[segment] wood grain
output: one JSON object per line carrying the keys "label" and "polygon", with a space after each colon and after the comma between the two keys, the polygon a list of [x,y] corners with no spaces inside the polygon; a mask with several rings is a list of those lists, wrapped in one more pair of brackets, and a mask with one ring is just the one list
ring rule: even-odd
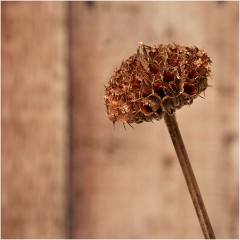
{"label": "wood grain", "polygon": [[72,236],[76,238],[202,238],[201,230],[178,162],[164,122],[152,124],[147,123],[134,126],[134,131],[130,128],[125,131],[121,125],[117,125],[115,131],[107,118],[103,101],[104,87],[114,69],[120,65],[121,61],[136,52],[139,40],[149,44],[174,42],[185,45],[195,45],[204,49],[212,59],[212,79],[208,82],[215,87],[206,89],[205,100],[198,98],[190,108],[186,107],[176,113],[179,124],[212,224],[218,238],[238,238],[238,199],[237,144],[238,126],[237,122],[238,62],[238,2],[217,3],[219,2],[109,2],[75,3],[71,4],[72,44],[71,42],[72,76],[72,175],[73,180],[72,189],[73,198],[72,207]]}
{"label": "wood grain", "polygon": [[68,218],[67,173],[66,168],[68,164],[68,135],[67,128],[68,124],[67,107],[68,85],[67,44],[66,3],[34,2],[3,2],[2,7],[2,92],[3,99],[2,106],[2,211],[2,238],[65,238],[68,234]]}
{"label": "wood grain", "polygon": [[7,238],[190,238],[202,238],[202,232],[189,195],[188,190],[164,121],[134,125],[134,130],[129,127],[126,132],[121,124],[117,124],[115,130],[107,118],[103,99],[104,87],[113,72],[121,62],[136,51],[140,40],[149,45],[175,42],[182,45],[195,45],[200,48],[204,48],[213,61],[211,85],[206,91],[205,100],[201,98],[196,99],[191,107],[185,107],[175,114],[215,233],[218,238],[239,238],[238,194],[238,56],[239,2],[117,2],[6,2],[2,3],[2,152],[2,237]]}

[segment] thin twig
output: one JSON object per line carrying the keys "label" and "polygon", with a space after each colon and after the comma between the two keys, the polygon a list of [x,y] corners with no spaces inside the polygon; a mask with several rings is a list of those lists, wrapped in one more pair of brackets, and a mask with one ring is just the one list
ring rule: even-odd
{"label": "thin twig", "polygon": [[185,178],[196,212],[203,232],[205,238],[208,239],[215,239],[215,235],[212,228],[208,215],[206,211],[202,197],[197,183],[190,163],[183,141],[181,136],[176,119],[175,114],[167,114],[167,112],[164,116],[165,121],[174,146]]}

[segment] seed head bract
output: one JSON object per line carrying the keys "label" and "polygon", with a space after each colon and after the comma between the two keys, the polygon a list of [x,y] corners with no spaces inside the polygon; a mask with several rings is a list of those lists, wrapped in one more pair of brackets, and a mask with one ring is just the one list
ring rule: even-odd
{"label": "seed head bract", "polygon": [[207,80],[210,74],[210,70],[209,66],[211,61],[207,54],[202,50],[200,50],[196,47],[188,47],[175,44],[160,44],[152,46],[148,46],[140,42],[137,52],[131,56],[126,60],[122,62],[121,66],[114,72],[105,88],[105,94],[104,98],[107,110],[107,114],[110,120],[114,123],[117,121],[131,123],[139,123],[146,121],[160,120],[165,113],[171,114],[185,105],[190,105],[199,94],[206,89],[208,85]]}

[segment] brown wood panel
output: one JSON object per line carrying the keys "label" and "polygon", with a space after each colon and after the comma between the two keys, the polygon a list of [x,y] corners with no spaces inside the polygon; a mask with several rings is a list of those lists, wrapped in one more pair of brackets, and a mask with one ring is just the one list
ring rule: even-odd
{"label": "brown wood panel", "polygon": [[186,45],[195,45],[206,50],[212,59],[213,76],[209,83],[215,87],[207,89],[204,100],[199,97],[190,108],[186,107],[177,113],[177,117],[201,191],[215,231],[218,238],[238,238],[238,146],[237,142],[238,126],[238,2],[218,3],[214,2],[75,2],[71,4],[71,40],[72,113],[72,236],[76,238],[202,238],[201,230],[175,153],[163,121],[154,124],[146,123],[134,126],[134,131],[129,127],[126,132],[121,125],[117,125],[115,131],[106,116],[103,99],[104,87],[114,69],[119,66],[121,61],[136,51],[139,41],[143,41],[147,44],[165,43],[174,42]]}
{"label": "brown wood panel", "polygon": [[2,9],[2,120],[2,238],[63,238],[68,236],[68,198],[67,193],[68,141],[68,75],[67,52],[68,47],[67,36],[67,3],[35,2],[2,2]]}
{"label": "brown wood panel", "polygon": [[[38,2],[31,3],[15,2],[2,4],[2,92],[3,96],[2,109],[2,160],[2,237],[7,238],[58,238],[69,237],[68,231],[70,226],[72,238],[200,238],[202,234],[178,161],[163,121],[152,124],[146,123],[124,130],[123,126],[117,125],[115,131],[107,118],[103,101],[104,87],[113,71],[121,62],[135,51],[140,40],[148,44],[176,42],[180,44],[195,45],[206,50],[212,59],[213,76],[209,83],[215,87],[207,89],[204,100],[199,97],[190,108],[186,107],[177,112],[177,117],[201,191],[215,231],[218,238],[238,238],[238,98],[238,2],[71,2],[70,21],[68,26],[68,3]],[[71,182],[71,212],[69,216],[69,194],[67,186]],[[68,168],[69,157],[68,151],[71,151],[71,173]],[[70,70],[67,54],[70,46]],[[71,106],[68,105],[68,95],[71,94]],[[68,127],[70,110],[71,132]],[[71,80],[70,93],[68,86],[69,76]]]}

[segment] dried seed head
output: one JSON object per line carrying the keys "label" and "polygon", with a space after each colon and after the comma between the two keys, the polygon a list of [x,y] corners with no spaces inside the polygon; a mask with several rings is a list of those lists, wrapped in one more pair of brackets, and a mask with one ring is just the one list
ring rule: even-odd
{"label": "dried seed head", "polygon": [[167,45],[161,44],[151,47],[140,43],[137,53],[131,56],[121,64],[120,68],[115,71],[106,87],[104,98],[109,119],[115,123],[117,121],[131,123],[140,123],[144,121],[160,120],[166,112],[170,114],[185,105],[190,105],[199,94],[207,88],[207,79],[211,73],[209,67],[211,60],[203,50],[200,50],[196,47],[186,47],[175,44],[171,44]]}

